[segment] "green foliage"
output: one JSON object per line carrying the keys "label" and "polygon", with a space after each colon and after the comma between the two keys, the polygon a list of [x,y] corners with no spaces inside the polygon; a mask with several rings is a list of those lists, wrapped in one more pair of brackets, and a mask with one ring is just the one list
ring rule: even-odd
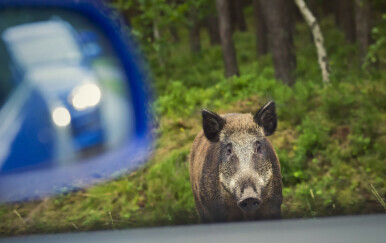
{"label": "green foliage", "polygon": [[189,149],[182,149],[174,151],[163,161],[150,168],[146,176],[145,187],[146,185],[146,197],[148,208],[146,208],[152,212],[149,224],[159,224],[159,222],[165,222],[161,224],[171,224],[188,223],[195,218],[195,213],[193,195],[191,192],[188,169],[188,162],[187,157],[189,153]]}
{"label": "green foliage", "polygon": [[193,24],[192,16],[194,15],[198,22],[202,21],[207,16],[216,14],[214,1],[198,0],[188,0],[184,1],[168,0],[114,0],[112,6],[119,11],[125,14],[131,23],[130,30],[131,34],[135,37],[140,45],[143,52],[145,53],[153,68],[159,69],[163,73],[169,74],[173,67],[169,66],[168,60],[172,54],[172,43],[176,42],[174,35],[180,36],[181,28],[184,32]]}
{"label": "green foliage", "polygon": [[369,50],[367,54],[366,59],[363,65],[363,68],[366,69],[372,64],[379,62],[379,66],[380,65],[384,66],[386,63],[385,55],[386,43],[386,13],[384,13],[383,12],[382,19],[378,25],[372,28],[372,38],[374,39],[374,43],[373,44],[369,46]]}
{"label": "green foliage", "polygon": [[170,54],[170,47],[169,42],[171,38],[170,28],[180,27],[187,24],[186,13],[192,6],[194,1],[185,1],[177,4],[177,1],[163,0],[117,0],[112,4],[119,12],[126,12],[126,16],[128,17],[131,25],[130,31],[140,44],[142,50],[147,54],[148,58],[156,60],[158,65],[165,69],[165,59],[167,59]]}

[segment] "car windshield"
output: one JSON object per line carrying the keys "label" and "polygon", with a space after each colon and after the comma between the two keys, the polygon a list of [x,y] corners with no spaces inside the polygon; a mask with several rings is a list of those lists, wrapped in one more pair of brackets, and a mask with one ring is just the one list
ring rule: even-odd
{"label": "car windshield", "polygon": [[[64,24],[58,23],[51,23],[46,23],[34,24],[32,25],[11,27],[6,31],[5,38],[9,44],[9,48],[16,62],[24,68],[30,68],[36,65],[48,64],[54,62],[75,63],[79,63],[82,56],[72,34],[69,30],[66,30]],[[32,28],[35,32],[31,33]],[[37,34],[36,30],[40,30]],[[56,28],[51,30],[50,28]]]}
{"label": "car windshield", "polygon": [[25,40],[19,41],[11,45],[11,49],[14,54],[15,58],[19,63],[22,66],[26,68],[30,68],[36,65],[38,65],[55,62],[77,63],[81,60],[81,55],[73,40],[67,36],[52,35],[52,36],[37,37],[31,40]]}

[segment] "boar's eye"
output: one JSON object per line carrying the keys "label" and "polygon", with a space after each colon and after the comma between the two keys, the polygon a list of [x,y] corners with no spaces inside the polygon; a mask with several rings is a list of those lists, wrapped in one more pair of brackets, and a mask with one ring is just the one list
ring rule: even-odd
{"label": "boar's eye", "polygon": [[256,141],[255,144],[255,152],[257,153],[261,150],[262,144],[260,141]]}
{"label": "boar's eye", "polygon": [[226,155],[228,155],[228,156],[232,154],[232,144],[227,144],[225,149],[226,151]]}

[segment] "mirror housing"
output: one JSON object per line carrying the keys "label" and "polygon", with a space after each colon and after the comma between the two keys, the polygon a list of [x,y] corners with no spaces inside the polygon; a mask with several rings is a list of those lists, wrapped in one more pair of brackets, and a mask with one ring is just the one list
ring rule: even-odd
{"label": "mirror housing", "polygon": [[[19,0],[6,0],[0,2],[0,11],[27,9],[38,11],[62,10],[87,18],[106,38],[123,74],[123,83],[118,90],[124,90],[126,95],[124,101],[120,101],[123,113],[116,110],[113,114],[110,108],[117,107],[111,105],[105,109],[105,116],[100,107],[92,104],[90,93],[94,92],[96,98],[102,91],[102,99],[107,95],[100,82],[91,81],[95,76],[82,76],[82,85],[74,86],[62,101],[71,103],[74,109],[63,106],[54,107],[57,103],[52,101],[61,95],[52,95],[53,90],[59,90],[58,85],[50,88],[49,92],[41,91],[49,85],[41,82],[37,86],[35,80],[42,81],[41,76],[63,72],[63,76],[68,76],[72,73],[80,73],[73,70],[74,66],[59,69],[46,69],[42,72],[33,69],[5,63],[13,79],[22,79],[21,83],[15,84],[17,91],[11,93],[2,103],[0,98],[0,144],[9,144],[6,150],[4,145],[0,154],[0,202],[11,202],[25,200],[38,199],[51,195],[75,190],[123,175],[136,169],[143,164],[151,153],[153,141],[151,130],[152,116],[148,106],[151,101],[150,91],[147,84],[148,78],[145,72],[144,63],[139,53],[137,46],[128,34],[124,32],[124,24],[121,19],[113,19],[113,12],[100,1],[78,1],[58,0],[54,1],[36,0],[31,1]],[[101,116],[105,120],[109,118],[111,114],[125,116],[121,121],[128,121],[128,123],[121,122],[120,127],[107,123],[98,130],[93,126],[88,126],[87,131],[94,129],[90,136],[76,137],[75,118],[66,123],[66,114],[72,118],[86,110],[90,111],[84,120],[89,119],[93,116]],[[90,60],[103,54],[104,50],[98,43],[99,39],[93,30],[84,31],[79,29],[79,42],[86,61],[80,62],[83,68],[90,67]],[[52,156],[55,146],[53,137],[61,139],[69,133],[74,141],[73,147],[76,155],[67,160],[65,156],[60,160],[66,163],[58,163],[57,157]],[[10,127],[15,123],[10,114],[18,102],[22,105],[15,117],[29,117],[28,122],[21,123],[43,132],[38,134],[20,133],[23,129],[15,129],[14,134],[10,134]],[[113,146],[107,146],[108,142],[106,130],[114,130],[116,135],[121,129],[128,130],[120,141]],[[19,98],[25,96],[25,90],[29,90],[28,98],[34,102],[29,106]],[[87,98],[83,99],[83,103],[75,102],[83,93]],[[30,92],[31,83],[39,89]],[[71,132],[65,132],[61,127],[71,128]],[[56,121],[55,114],[61,118]],[[2,132],[9,135],[2,137]],[[86,92],[81,91],[87,86]],[[52,116],[52,121],[46,118]],[[84,133],[84,128],[78,128]],[[40,156],[47,150],[45,156]],[[10,99],[15,100],[11,105]],[[70,77],[79,77],[76,74]],[[7,162],[11,161],[7,167]],[[33,104],[35,109],[31,108]]]}

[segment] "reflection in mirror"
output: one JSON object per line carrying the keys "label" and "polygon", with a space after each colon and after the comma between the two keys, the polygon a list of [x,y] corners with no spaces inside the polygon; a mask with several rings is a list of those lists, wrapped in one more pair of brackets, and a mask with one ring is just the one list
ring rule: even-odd
{"label": "reflection in mirror", "polygon": [[76,13],[58,9],[18,9],[0,10],[0,17],[0,175],[54,166],[63,166],[80,163],[86,158],[91,158],[118,147],[129,137],[133,129],[132,109],[125,74],[108,39],[104,35],[101,30],[87,19]]}

